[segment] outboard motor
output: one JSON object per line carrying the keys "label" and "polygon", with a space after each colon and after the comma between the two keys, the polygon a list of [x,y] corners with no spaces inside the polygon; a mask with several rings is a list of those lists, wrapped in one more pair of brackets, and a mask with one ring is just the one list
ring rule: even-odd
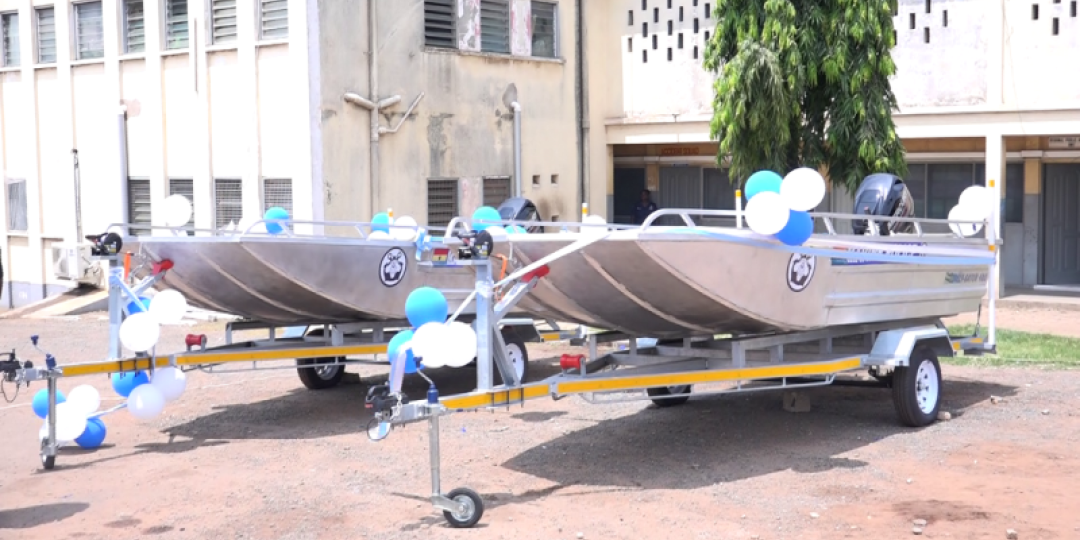
{"label": "outboard motor", "polygon": [[539,212],[534,203],[527,199],[522,197],[512,197],[503,202],[497,209],[502,220],[507,221],[530,222],[535,222],[539,225],[531,225],[526,228],[528,233],[539,233],[543,232],[543,226],[539,224],[542,222]]}
{"label": "outboard motor", "polygon": [[[914,216],[914,201],[909,191],[901,178],[889,173],[877,173],[865,177],[855,194],[855,207],[853,213],[887,217],[909,218]],[[909,221],[877,221],[879,235],[887,235],[914,232],[914,225]],[[854,234],[859,235],[870,234],[867,220],[853,220],[852,225]]]}

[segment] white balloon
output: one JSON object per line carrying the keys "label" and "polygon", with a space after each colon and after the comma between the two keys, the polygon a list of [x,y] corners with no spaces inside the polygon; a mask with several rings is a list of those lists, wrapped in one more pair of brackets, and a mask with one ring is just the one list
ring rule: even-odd
{"label": "white balloon", "polygon": [[141,384],[130,392],[127,401],[127,407],[131,414],[140,420],[150,420],[156,417],[163,411],[165,403],[165,398],[160,389],[156,386],[152,384]]}
{"label": "white balloon", "polygon": [[492,237],[493,241],[497,242],[504,241],[509,239],[509,233],[504,227],[497,225],[490,225],[485,229]]}
{"label": "white balloon", "polygon": [[422,358],[422,362],[425,367],[441,367],[447,364],[445,360],[446,356],[445,351],[448,335],[448,327],[442,322],[431,322],[418,327],[412,339],[412,349],[415,357]]}
{"label": "white balloon", "polygon": [[176,324],[180,322],[187,311],[188,305],[184,296],[178,291],[170,289],[158,292],[152,299],[148,311],[160,324]]}
{"label": "white balloon", "polygon": [[[411,216],[403,216],[396,219],[393,223],[395,226],[390,229],[390,234],[392,238],[399,240],[410,241],[414,240],[417,234],[417,222]],[[399,228],[396,226],[404,227],[410,227],[408,228]]]}
{"label": "white balloon", "polygon": [[71,403],[75,409],[87,416],[97,411],[101,403],[99,391],[92,386],[84,384],[74,388],[68,395],[65,403]]}
{"label": "white balloon", "polygon": [[58,441],[73,441],[82,435],[86,428],[88,415],[82,412],[77,405],[67,402],[56,405],[56,436]]}
{"label": "white balloon", "polygon": [[450,367],[462,367],[469,364],[477,355],[477,334],[470,325],[457,321],[455,321],[446,325],[446,337],[447,341],[443,349],[445,353],[445,364]]}
{"label": "white balloon", "polygon": [[[947,219],[951,221],[980,221],[986,218],[977,207],[960,205],[958,204],[951,209]],[[969,237],[974,235],[982,229],[982,223],[972,224],[963,223],[965,224],[950,223],[951,230],[956,234],[965,237]]]}
{"label": "white balloon", "polygon": [[790,215],[790,209],[780,195],[774,192],[761,192],[754,196],[747,204],[745,210],[747,224],[754,232],[766,236],[775,234],[782,230],[786,225]]}
{"label": "white balloon", "polygon": [[179,194],[175,194],[164,199],[164,213],[166,226],[171,227],[182,227],[186,225],[192,216],[192,206],[187,197]]}
{"label": "white balloon", "polygon": [[800,211],[809,211],[814,209],[823,201],[826,191],[825,180],[819,172],[811,168],[803,167],[791,171],[782,181],[780,188],[780,195],[789,209]]}
{"label": "white balloon", "polygon": [[182,395],[186,388],[186,374],[181,370],[171,366],[155,370],[150,382],[160,390],[166,402],[171,402],[176,400]]}
{"label": "white balloon", "polygon": [[959,197],[958,206],[969,207],[979,214],[983,218],[990,216],[992,208],[992,195],[988,188],[978,185],[974,185],[965,189]]}
{"label": "white balloon", "polygon": [[[48,421],[46,420],[43,424],[39,430],[39,442],[47,439],[48,435]],[[74,442],[74,440],[64,440],[57,438],[57,447],[62,447],[70,444]]]}
{"label": "white balloon", "polygon": [[372,240],[390,240],[393,238],[388,232],[377,230],[378,231],[373,231],[367,235],[367,239]]}
{"label": "white balloon", "polygon": [[148,351],[156,345],[160,337],[160,325],[154,316],[147,312],[140,312],[127,317],[123,322],[119,330],[119,338],[124,347],[135,352],[143,352]]}

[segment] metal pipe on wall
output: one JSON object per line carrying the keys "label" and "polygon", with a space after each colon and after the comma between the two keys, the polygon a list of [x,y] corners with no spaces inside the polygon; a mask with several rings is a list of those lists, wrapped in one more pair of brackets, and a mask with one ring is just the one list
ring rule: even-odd
{"label": "metal pipe on wall", "polygon": [[513,135],[514,155],[514,161],[515,197],[522,197],[523,193],[522,167],[521,116],[522,108],[519,102],[515,101],[511,103],[514,114],[514,131]]}
{"label": "metal pipe on wall", "polygon": [[370,110],[370,121],[371,125],[369,189],[371,215],[374,216],[378,212],[380,191],[379,186],[379,120],[377,54],[377,19],[376,0],[369,0],[369,93],[370,101],[376,104]]}
{"label": "metal pipe on wall", "polygon": [[[121,214],[123,218],[123,224],[131,223],[130,206],[128,198],[129,195],[128,150],[126,124],[126,105],[121,104],[119,108],[117,117],[118,123],[120,165],[119,170],[122,189],[120,191],[120,195],[122,207]],[[81,205],[78,203],[79,199],[79,193],[77,190],[76,194],[77,208],[76,219],[79,223],[77,242],[82,241],[81,224]]]}

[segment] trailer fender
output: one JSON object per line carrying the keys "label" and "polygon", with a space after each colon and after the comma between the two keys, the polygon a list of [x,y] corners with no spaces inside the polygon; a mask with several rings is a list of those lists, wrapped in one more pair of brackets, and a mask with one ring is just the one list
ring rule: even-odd
{"label": "trailer fender", "polygon": [[533,343],[544,342],[542,337],[532,321],[525,322],[509,321],[504,321],[500,328],[505,335],[509,333],[515,335],[524,343]]}
{"label": "trailer fender", "polygon": [[953,350],[947,330],[939,327],[930,325],[917,327],[884,331],[879,333],[874,342],[871,352],[866,361],[867,365],[892,366],[907,366],[909,358],[917,346],[921,345],[930,347],[939,357],[953,357]]}

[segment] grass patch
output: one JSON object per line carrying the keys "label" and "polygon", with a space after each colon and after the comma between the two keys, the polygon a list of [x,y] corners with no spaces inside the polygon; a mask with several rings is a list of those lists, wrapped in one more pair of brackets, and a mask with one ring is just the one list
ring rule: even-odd
{"label": "grass patch", "polygon": [[[1016,366],[1054,368],[1059,369],[1080,368],[1080,339],[1047,334],[1031,333],[998,328],[996,335],[997,341],[997,355],[971,356],[960,356],[942,359],[950,364],[978,366]],[[949,327],[950,334],[954,336],[964,336],[971,335],[974,329],[974,325],[958,325]],[[982,328],[979,334],[986,336],[986,329]]]}

